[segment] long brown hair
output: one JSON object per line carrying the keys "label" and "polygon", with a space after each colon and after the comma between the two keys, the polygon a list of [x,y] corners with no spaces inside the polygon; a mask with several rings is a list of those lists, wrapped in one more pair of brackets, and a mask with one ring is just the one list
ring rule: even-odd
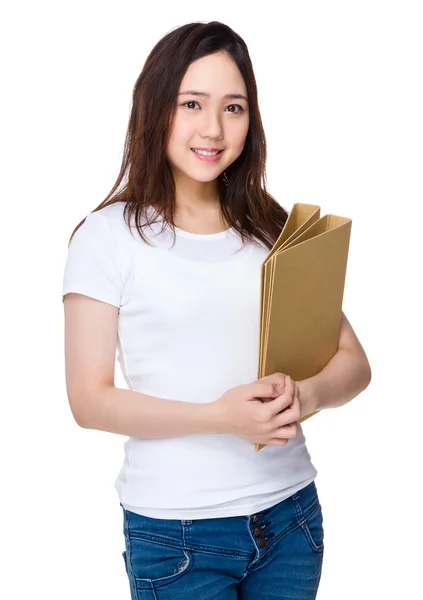
{"label": "long brown hair", "polygon": [[[287,219],[287,213],[266,190],[266,140],[258,105],[256,81],[248,49],[243,39],[227,25],[215,21],[208,23],[197,22],[184,25],[172,30],[159,41],[149,55],[133,89],[132,106],[125,142],[120,173],[112,189],[106,198],[93,212],[118,202],[125,202],[124,217],[128,227],[134,215],[137,230],[144,241],[149,243],[142,231],[142,227],[152,224],[144,208],[151,206],[173,230],[176,205],[175,196],[175,185],[171,168],[166,156],[166,150],[181,81],[190,64],[207,55],[222,51],[232,57],[245,81],[249,104],[249,128],[242,154],[218,178],[218,188],[222,214],[228,224],[240,234],[243,241],[261,242],[270,249],[280,233]],[[85,220],[74,229],[70,240]]]}

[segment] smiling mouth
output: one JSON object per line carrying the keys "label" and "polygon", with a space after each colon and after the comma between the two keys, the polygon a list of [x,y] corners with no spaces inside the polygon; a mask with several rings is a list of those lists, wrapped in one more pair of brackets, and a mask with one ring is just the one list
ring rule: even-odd
{"label": "smiling mouth", "polygon": [[208,151],[192,148],[191,149],[192,151],[201,156],[207,156],[211,157],[216,156],[222,153],[224,151],[222,150],[218,150]]}

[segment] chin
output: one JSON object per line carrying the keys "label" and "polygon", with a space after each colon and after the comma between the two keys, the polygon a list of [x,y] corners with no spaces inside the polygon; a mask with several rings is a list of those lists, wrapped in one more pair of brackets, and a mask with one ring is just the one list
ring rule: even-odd
{"label": "chin", "polygon": [[211,169],[209,173],[192,171],[191,172],[187,171],[184,172],[185,177],[186,177],[199,182],[206,183],[211,182],[215,180],[223,173],[224,169],[220,169],[213,171],[213,173]]}

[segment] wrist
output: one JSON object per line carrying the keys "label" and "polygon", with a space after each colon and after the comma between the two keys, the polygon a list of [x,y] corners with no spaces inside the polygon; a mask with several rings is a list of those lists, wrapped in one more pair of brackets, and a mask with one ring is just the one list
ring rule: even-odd
{"label": "wrist", "polygon": [[218,401],[213,401],[202,405],[204,409],[203,417],[204,429],[204,433],[212,434],[216,434],[225,433],[224,423],[224,419],[222,414],[221,407]]}
{"label": "wrist", "polygon": [[313,378],[309,378],[295,383],[299,389],[299,397],[301,412],[301,418],[305,417],[319,410],[317,396],[315,387],[313,382]]}

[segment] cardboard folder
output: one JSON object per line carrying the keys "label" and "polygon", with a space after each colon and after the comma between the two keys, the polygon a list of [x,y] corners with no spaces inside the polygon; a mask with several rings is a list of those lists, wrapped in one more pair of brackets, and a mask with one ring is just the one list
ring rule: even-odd
{"label": "cardboard folder", "polygon": [[[296,203],[293,207],[281,233],[262,265],[261,274],[261,299],[258,378],[277,372],[286,373],[296,382],[316,375],[324,368],[337,351],[338,347],[349,244],[352,222],[349,218],[333,215],[320,216],[320,206]],[[266,445],[255,444],[255,450],[258,451]],[[299,423],[314,415],[317,411],[302,418]]]}

